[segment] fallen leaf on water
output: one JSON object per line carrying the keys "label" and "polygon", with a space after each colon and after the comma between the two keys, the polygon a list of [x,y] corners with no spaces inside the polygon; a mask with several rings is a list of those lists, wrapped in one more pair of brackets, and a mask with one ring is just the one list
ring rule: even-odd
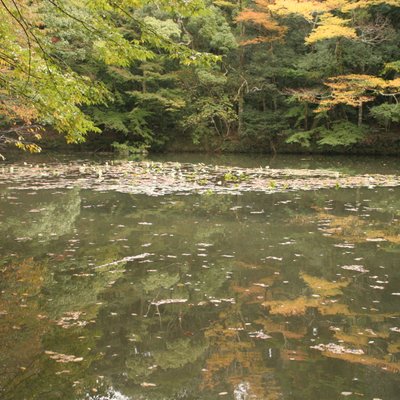
{"label": "fallen leaf on water", "polygon": [[169,304],[184,303],[188,301],[188,299],[166,299],[162,300],[151,302],[152,305],[159,306],[165,304]]}
{"label": "fallen leaf on water", "polygon": [[311,346],[310,348],[318,350],[322,352],[326,351],[329,352],[337,354],[346,354],[363,355],[364,351],[361,349],[355,349],[345,348],[344,346],[335,344],[333,343],[329,343],[327,344],[320,344],[315,346]]}
{"label": "fallen leaf on water", "polygon": [[64,370],[56,372],[56,375],[66,374],[70,373],[70,370]]}
{"label": "fallen leaf on water", "polygon": [[61,363],[78,362],[83,361],[83,357],[77,357],[73,355],[69,355],[58,353],[51,351],[45,351],[45,354],[49,355],[51,359],[55,360],[56,362]]}
{"label": "fallen leaf on water", "polygon": [[144,382],[140,384],[140,386],[145,387],[156,387],[157,385],[153,383]]}
{"label": "fallen leaf on water", "polygon": [[261,339],[265,340],[266,339],[270,339],[271,337],[271,336],[267,334],[262,331],[258,331],[254,332],[249,332],[249,336],[253,338]]}
{"label": "fallen leaf on water", "polygon": [[347,270],[354,271],[362,273],[369,272],[369,270],[365,269],[364,266],[360,265],[345,265],[340,268]]}

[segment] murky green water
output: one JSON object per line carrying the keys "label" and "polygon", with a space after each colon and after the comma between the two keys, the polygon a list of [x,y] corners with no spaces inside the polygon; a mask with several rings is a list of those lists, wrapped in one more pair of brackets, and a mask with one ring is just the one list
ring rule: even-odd
{"label": "murky green water", "polygon": [[399,399],[400,388],[400,189],[345,189],[273,194],[248,193],[241,195],[172,195],[157,197],[75,189],[22,191],[1,187],[0,192],[0,398],[5,400],[162,399],[302,399]]}

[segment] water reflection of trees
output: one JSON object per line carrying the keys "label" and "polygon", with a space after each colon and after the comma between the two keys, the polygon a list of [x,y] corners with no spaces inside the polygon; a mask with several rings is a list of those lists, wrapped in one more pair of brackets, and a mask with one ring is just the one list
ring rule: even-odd
{"label": "water reflection of trees", "polygon": [[[0,334],[6,349],[1,355],[1,365],[7,365],[1,385],[5,399],[33,398],[48,399],[95,399],[118,392],[134,398],[159,399],[194,398],[215,399],[218,393],[236,393],[237,398],[272,399],[290,398],[295,392],[298,399],[313,398],[318,391],[324,399],[335,399],[346,387],[343,376],[374,372],[375,376],[360,382],[359,390],[367,395],[375,393],[377,382],[399,382],[395,375],[399,370],[399,334],[393,328],[397,311],[389,290],[373,291],[369,275],[390,275],[390,282],[399,277],[385,242],[378,242],[379,248],[366,240],[369,231],[396,232],[385,210],[373,216],[374,224],[366,217],[357,214],[350,224],[343,204],[326,204],[333,192],[321,196],[310,194],[295,201],[289,194],[265,198],[220,196],[154,199],[138,196],[127,198],[122,195],[82,192],[77,202],[72,195],[68,228],[62,221],[56,231],[65,236],[46,243],[46,252],[53,254],[7,264],[1,273]],[[339,269],[356,253],[351,249],[333,246],[344,242],[359,246],[368,274]],[[76,362],[57,362],[48,351],[63,355],[84,359]],[[115,263],[127,256],[146,252],[154,254],[135,261]],[[310,346],[339,344],[338,352],[316,350]],[[73,258],[66,252],[68,240],[74,252]],[[342,349],[362,350],[363,354],[347,352]],[[304,378],[312,374],[319,384]],[[386,265],[384,272],[377,269],[382,262]],[[344,196],[344,201],[351,203],[355,199]],[[344,230],[328,231],[342,226]],[[388,398],[395,393],[388,389]],[[75,214],[79,203],[80,214]]]}
{"label": "water reflection of trees", "polygon": [[4,221],[0,226],[0,230],[3,240],[12,239],[18,242],[32,242],[42,246],[46,243],[50,241],[72,232],[76,219],[80,216],[81,200],[79,190],[75,189],[73,190],[61,191],[56,193],[48,191],[33,191],[28,194],[22,195],[20,191],[10,192],[3,192],[0,198],[0,208],[5,211]]}

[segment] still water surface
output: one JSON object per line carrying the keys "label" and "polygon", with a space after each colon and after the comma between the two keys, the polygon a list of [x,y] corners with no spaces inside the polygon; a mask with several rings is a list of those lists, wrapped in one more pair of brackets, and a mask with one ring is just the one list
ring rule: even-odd
{"label": "still water surface", "polygon": [[[0,191],[0,398],[5,400],[208,399],[262,400],[367,399],[398,400],[400,395],[400,188],[346,189],[267,194],[247,193],[240,195],[172,195],[157,197],[109,192],[97,192],[75,188],[58,190],[10,190],[3,186]],[[338,162],[338,168],[354,169],[354,164],[348,165]]]}

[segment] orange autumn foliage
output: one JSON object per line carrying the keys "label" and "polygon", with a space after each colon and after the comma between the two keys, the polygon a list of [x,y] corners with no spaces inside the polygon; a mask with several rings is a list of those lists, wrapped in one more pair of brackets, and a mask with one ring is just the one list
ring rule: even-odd
{"label": "orange autumn foliage", "polygon": [[255,26],[259,30],[259,35],[252,39],[246,40],[241,42],[241,45],[245,45],[277,41],[282,39],[286,32],[287,28],[279,25],[279,24],[274,18],[268,6],[274,2],[263,0],[256,0],[256,9],[247,8],[240,12],[236,18],[237,22],[249,23]]}

